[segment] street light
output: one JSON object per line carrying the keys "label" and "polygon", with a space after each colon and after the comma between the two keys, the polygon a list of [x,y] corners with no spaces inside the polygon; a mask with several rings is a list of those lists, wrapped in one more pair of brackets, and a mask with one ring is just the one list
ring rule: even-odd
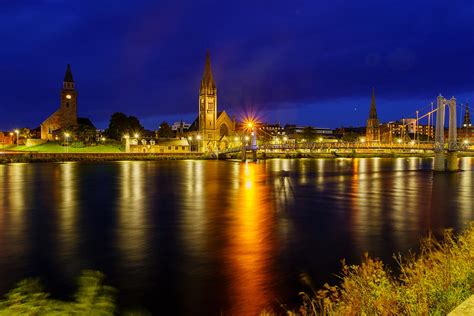
{"label": "street light", "polygon": [[139,138],[139,134],[137,133],[134,134],[134,135],[137,140]]}
{"label": "street light", "polygon": [[64,134],[66,141],[66,152],[68,152],[68,139],[70,135],[70,134],[66,132],[65,134],[64,132]]}
{"label": "street light", "polygon": [[16,129],[14,131],[16,134],[16,145],[18,146],[19,135],[19,131],[20,130]]}

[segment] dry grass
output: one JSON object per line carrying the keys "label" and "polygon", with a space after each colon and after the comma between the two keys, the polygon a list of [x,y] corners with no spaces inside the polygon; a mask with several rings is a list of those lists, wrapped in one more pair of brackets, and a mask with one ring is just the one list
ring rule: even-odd
{"label": "dry grass", "polygon": [[448,313],[474,293],[474,222],[462,233],[455,236],[451,230],[446,230],[441,241],[434,239],[431,235],[422,241],[420,253],[416,255],[411,253],[407,256],[396,255],[395,258],[399,266],[400,273],[394,274],[378,259],[374,259],[365,254],[363,261],[360,265],[348,265],[343,261],[340,285],[332,286],[327,284],[321,289],[310,295],[302,293],[303,303],[299,310],[288,312],[289,315],[444,315]]}

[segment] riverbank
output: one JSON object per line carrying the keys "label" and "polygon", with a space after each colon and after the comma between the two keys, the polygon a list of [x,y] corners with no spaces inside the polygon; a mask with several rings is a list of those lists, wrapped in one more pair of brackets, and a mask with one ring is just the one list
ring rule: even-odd
{"label": "riverbank", "polygon": [[23,152],[0,152],[0,163],[21,163],[44,162],[66,162],[75,161],[92,162],[115,161],[120,161],[124,160],[133,161],[173,160],[194,159],[204,159],[201,153],[190,153],[177,155],[173,154],[153,154],[131,153],[45,153]]}
{"label": "riverbank", "polygon": [[[87,162],[120,161],[124,160],[133,161],[181,160],[190,159],[204,160],[205,159],[214,159],[207,155],[195,152],[177,154],[171,153],[168,154],[164,153],[155,154],[151,153],[135,153],[113,152],[86,152],[64,153],[35,152],[17,151],[4,151],[0,153],[0,163],[19,163],[42,162],[59,162],[80,161]],[[334,153],[321,152],[313,153],[290,152],[288,153],[258,153],[258,160],[275,159],[317,159],[324,158],[328,159],[341,158],[401,158],[406,157],[431,158],[435,154],[428,152],[395,152],[373,153],[362,152]],[[233,154],[219,159],[226,160],[240,160],[240,154]],[[474,156],[474,152],[459,152],[457,157],[470,157]]]}
{"label": "riverbank", "polygon": [[474,307],[469,299],[474,293],[474,222],[465,231],[458,235],[454,235],[452,230],[446,230],[441,241],[437,241],[431,234],[423,240],[418,254],[410,253],[405,256],[399,255],[393,255],[399,266],[399,273],[394,275],[380,259],[374,259],[365,254],[362,263],[358,265],[349,265],[342,261],[342,271],[339,276],[341,281],[338,285],[332,286],[327,284],[321,289],[309,295],[302,294],[304,302],[299,311],[302,315],[446,315],[461,305],[463,310],[468,309],[466,315],[473,315]]}

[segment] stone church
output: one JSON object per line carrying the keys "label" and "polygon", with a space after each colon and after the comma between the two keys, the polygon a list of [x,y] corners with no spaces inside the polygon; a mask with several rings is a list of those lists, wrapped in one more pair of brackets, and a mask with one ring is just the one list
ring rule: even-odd
{"label": "stone church", "polygon": [[68,64],[60,96],[60,108],[50,116],[43,122],[41,124],[41,139],[49,140],[53,140],[53,133],[58,130],[73,127],[78,124],[77,111],[77,93],[75,89],[75,85],[71,70],[70,65]]}
{"label": "stone church", "polygon": [[225,111],[218,111],[217,89],[212,72],[209,52],[207,52],[204,73],[201,81],[199,93],[199,109],[198,116],[191,126],[188,135],[194,139],[199,139],[200,145],[200,150],[208,152],[225,149],[232,145],[236,131],[236,122],[235,117],[231,119]]}
{"label": "stone church", "polygon": [[369,142],[380,142],[381,140],[380,126],[380,122],[378,118],[376,107],[375,94],[374,88],[373,87],[372,94],[371,105],[370,109],[369,118],[367,121],[366,130],[366,141]]}

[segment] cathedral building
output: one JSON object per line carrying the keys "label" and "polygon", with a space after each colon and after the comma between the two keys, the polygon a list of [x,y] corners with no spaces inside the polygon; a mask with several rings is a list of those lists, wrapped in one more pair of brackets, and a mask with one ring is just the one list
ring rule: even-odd
{"label": "cathedral building", "polygon": [[65,129],[76,126],[78,124],[77,113],[77,93],[75,89],[75,85],[71,70],[70,65],[68,64],[60,96],[60,108],[50,116],[43,122],[41,124],[41,139],[49,140],[53,140],[53,133],[58,130]]}
{"label": "cathedral building", "polygon": [[375,94],[374,89],[373,87],[372,95],[370,111],[369,115],[369,119],[367,120],[366,131],[366,141],[369,142],[380,142],[380,122],[377,115],[376,107]]}
{"label": "cathedral building", "polygon": [[200,141],[199,150],[208,152],[228,148],[233,141],[233,136],[235,135],[236,125],[235,118],[231,119],[225,111],[218,111],[217,88],[214,79],[211,67],[210,55],[207,51],[203,76],[200,84],[199,95],[199,107],[198,116],[189,129],[188,135],[193,138]]}

